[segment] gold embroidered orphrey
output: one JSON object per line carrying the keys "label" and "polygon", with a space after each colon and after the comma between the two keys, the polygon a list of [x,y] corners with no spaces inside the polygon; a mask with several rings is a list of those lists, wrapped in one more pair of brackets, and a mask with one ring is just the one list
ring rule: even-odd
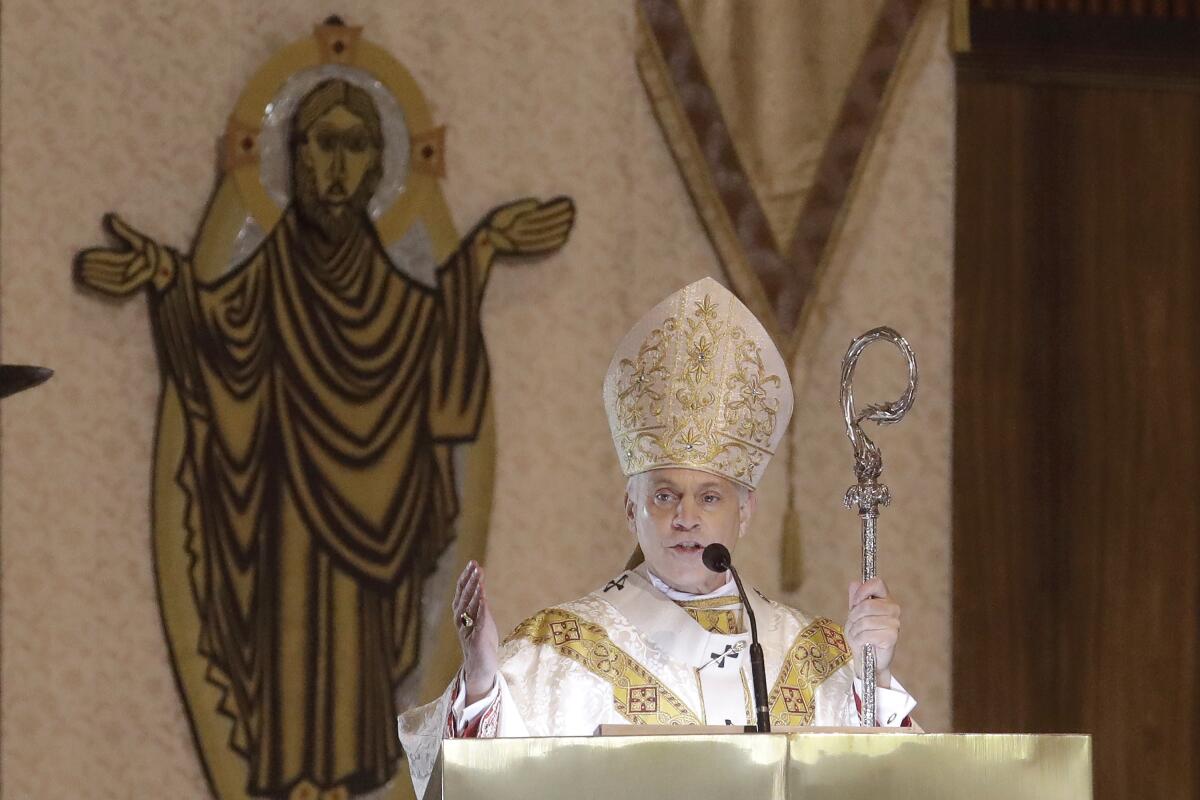
{"label": "gold embroidered orphrey", "polygon": [[851,653],[840,626],[826,618],[818,618],[801,631],[786,656],[776,682],[768,696],[768,706],[773,726],[794,726],[811,724],[815,711],[814,696],[816,688],[827,678],[851,659]]}
{"label": "gold embroidered orphrey", "polygon": [[742,608],[703,608],[684,603],[677,603],[696,623],[710,633],[724,633],[726,637],[743,631],[740,622],[742,618]]}
{"label": "gold embroidered orphrey", "polygon": [[397,691],[423,697],[446,683],[459,662],[452,622],[422,635],[419,618],[426,578],[453,539],[460,559],[482,556],[490,511],[494,439],[479,310],[493,260],[553,253],[566,242],[575,216],[570,198],[517,200],[494,208],[466,237],[458,237],[442,194],[446,142],[411,74],[392,56],[334,17],[270,59],[242,91],[226,130],[220,179],[190,252],[176,252],[109,214],[105,225],[119,243],[78,253],[74,275],[84,287],[116,298],[147,293],[163,378],[153,470],[153,554],[162,618],[174,668],[206,775],[218,799],[344,797],[384,788],[376,797],[411,797],[396,731]]}
{"label": "gold embroidered orphrey", "polygon": [[[611,684],[615,710],[632,724],[700,724],[700,717],[645,667],[611,640],[603,627],[561,608],[550,608],[524,621],[505,639],[504,643],[522,639],[533,645],[550,645],[562,656],[572,660]],[[814,695],[820,684],[850,660],[851,654],[840,626],[826,618],[817,618],[800,632],[789,649],[768,699],[772,725],[797,726],[811,724],[815,711]],[[747,705],[747,721],[752,719],[752,709]],[[750,691],[746,688],[747,704],[750,700]]]}
{"label": "gold embroidered orphrey", "polygon": [[646,315],[619,346],[605,381],[605,403],[622,470],[626,476],[661,467],[689,467],[717,474],[754,489],[785,430],[792,408],[791,384],[781,357],[763,327],[734,295],[709,277],[678,291]]}
{"label": "gold embroidered orphrey", "polygon": [[562,656],[574,661],[612,684],[614,709],[633,724],[700,725],[698,715],[692,710],[643,665],[611,641],[605,629],[563,609],[552,607],[524,621],[505,640],[505,644],[516,639],[525,639],[534,645],[551,645]]}

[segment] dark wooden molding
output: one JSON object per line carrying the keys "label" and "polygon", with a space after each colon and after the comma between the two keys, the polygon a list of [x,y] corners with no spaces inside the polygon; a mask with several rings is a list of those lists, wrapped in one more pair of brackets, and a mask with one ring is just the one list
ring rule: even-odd
{"label": "dark wooden molding", "polygon": [[1040,74],[1074,77],[1086,81],[1093,75],[1183,81],[1200,79],[1200,0],[959,0],[954,11],[954,37],[960,68],[976,71],[1006,71],[1033,76]]}

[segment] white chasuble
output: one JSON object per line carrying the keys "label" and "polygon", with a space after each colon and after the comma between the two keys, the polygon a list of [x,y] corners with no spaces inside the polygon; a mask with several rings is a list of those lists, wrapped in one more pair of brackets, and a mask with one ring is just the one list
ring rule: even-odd
{"label": "white chasuble", "polygon": [[[742,608],[737,596],[709,597],[692,602],[672,600],[655,587],[642,564],[581,599],[542,611],[519,625],[502,644],[495,698],[477,722],[477,736],[590,736],[600,724],[753,725],[754,721],[748,625],[741,622]],[[839,625],[825,618],[811,619],[752,590],[749,594],[764,652],[772,725],[858,726],[850,652]],[[399,732],[419,797],[434,767],[442,738],[457,736],[455,715],[462,716],[461,674],[438,700],[400,715]]]}

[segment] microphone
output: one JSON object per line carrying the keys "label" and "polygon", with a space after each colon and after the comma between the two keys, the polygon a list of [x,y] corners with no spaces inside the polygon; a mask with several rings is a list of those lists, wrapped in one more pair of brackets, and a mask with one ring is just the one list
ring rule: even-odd
{"label": "microphone", "polygon": [[732,564],[731,555],[726,547],[719,543],[712,543],[705,548],[702,554],[702,561],[709,570],[720,573],[728,571],[732,574],[742,602],[750,623],[751,633],[750,660],[757,718],[757,732],[770,733],[770,724],[763,651],[758,639],[756,620],[753,609],[749,602],[738,573]]}

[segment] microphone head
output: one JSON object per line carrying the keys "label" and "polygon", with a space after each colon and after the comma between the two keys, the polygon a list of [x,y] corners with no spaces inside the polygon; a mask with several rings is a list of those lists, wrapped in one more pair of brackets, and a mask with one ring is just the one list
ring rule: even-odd
{"label": "microphone head", "polygon": [[723,544],[717,543],[713,543],[704,548],[702,555],[702,559],[705,566],[711,571],[720,573],[728,570],[731,565],[731,556],[728,550]]}

